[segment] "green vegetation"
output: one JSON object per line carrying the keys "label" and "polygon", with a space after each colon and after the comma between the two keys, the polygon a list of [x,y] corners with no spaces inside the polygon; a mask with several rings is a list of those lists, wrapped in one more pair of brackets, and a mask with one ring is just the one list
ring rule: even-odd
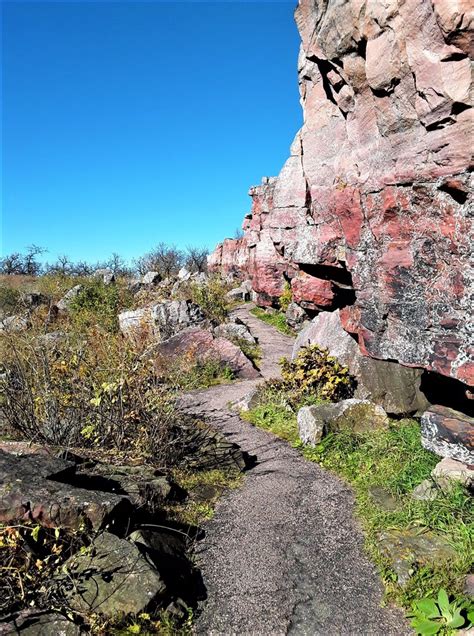
{"label": "green vegetation", "polygon": [[169,508],[171,516],[181,523],[193,526],[198,526],[213,516],[216,503],[224,491],[238,488],[242,484],[243,476],[242,471],[232,468],[219,468],[205,471],[192,471],[180,469],[175,469],[172,474],[175,482],[189,493],[189,499],[182,504],[175,504]]}
{"label": "green vegetation", "polygon": [[423,636],[430,636],[439,633],[444,627],[444,631],[464,627],[470,628],[474,622],[474,609],[470,609],[468,604],[455,601],[450,602],[448,595],[444,589],[440,589],[437,598],[428,597],[414,602],[412,606],[412,612],[408,615],[414,618],[410,623],[417,633]]}
{"label": "green vegetation", "polygon": [[354,382],[347,368],[340,364],[337,359],[329,355],[327,351],[316,345],[311,345],[300,349],[295,359],[291,361],[283,358],[280,363],[283,381],[281,388],[287,392],[290,402],[295,405],[301,405],[305,398],[312,398],[318,400],[336,401],[352,396]]}
{"label": "green vegetation", "polygon": [[219,384],[230,382],[235,379],[234,373],[228,365],[224,365],[220,360],[210,358],[205,360],[200,360],[193,356],[187,355],[178,359],[172,364],[165,362],[166,368],[163,374],[160,373],[160,378],[173,390],[192,390],[206,388]]}
{"label": "green vegetation", "polygon": [[81,331],[90,327],[97,325],[112,333],[118,332],[118,314],[132,306],[133,302],[133,296],[126,286],[118,283],[111,285],[105,285],[100,279],[88,279],[82,283],[82,289],[72,300],[69,307],[70,318],[74,327]]}
{"label": "green vegetation", "polygon": [[294,331],[287,325],[285,314],[281,312],[269,313],[263,309],[258,307],[256,307],[251,310],[251,313],[264,322],[273,326],[282,333],[286,335],[294,335]]}
{"label": "green vegetation", "polygon": [[0,313],[4,315],[8,315],[15,314],[18,310],[20,303],[20,292],[16,289],[6,285],[2,284],[0,287]]}
{"label": "green vegetation", "polygon": [[229,290],[229,286],[218,276],[212,276],[203,283],[191,283],[186,289],[186,295],[194,302],[199,305],[207,318],[217,324],[224,322],[228,315],[230,304],[225,295]]}
{"label": "green vegetation", "polygon": [[287,281],[285,281],[284,288],[283,292],[279,299],[280,308],[282,312],[286,312],[288,308],[292,301],[292,291],[290,283]]}
{"label": "green vegetation", "polygon": [[[312,365],[292,365],[286,360],[283,364],[286,378],[291,372],[293,381],[301,386],[309,385],[306,392],[298,393],[283,381],[270,381],[261,389],[257,406],[241,416],[248,421],[285,439],[308,459],[339,475],[353,487],[356,498],[356,511],[365,531],[367,551],[379,568],[386,587],[387,600],[394,601],[409,609],[415,601],[438,594],[439,589],[445,589],[454,599],[458,607],[466,607],[467,600],[462,593],[464,578],[470,570],[474,545],[474,514],[471,495],[459,484],[444,492],[439,490],[437,498],[431,501],[416,500],[410,495],[415,487],[429,476],[439,459],[421,446],[419,425],[415,420],[405,419],[400,421],[392,420],[389,428],[360,433],[345,431],[329,434],[315,447],[305,446],[299,441],[296,416],[299,408],[307,402],[311,389]],[[400,586],[391,564],[381,549],[380,536],[384,531],[403,530],[418,528],[423,532],[428,529],[441,536],[455,551],[455,558],[421,566],[415,570],[405,587]],[[374,488],[382,488],[395,504],[389,511],[372,495]],[[312,393],[315,403],[323,397],[335,399],[331,389],[342,385],[330,381],[331,392],[326,392],[316,385]],[[440,618],[437,632],[418,632],[448,634],[455,626]],[[329,359],[322,355],[322,369]],[[308,351],[300,357],[301,362],[309,355]]]}

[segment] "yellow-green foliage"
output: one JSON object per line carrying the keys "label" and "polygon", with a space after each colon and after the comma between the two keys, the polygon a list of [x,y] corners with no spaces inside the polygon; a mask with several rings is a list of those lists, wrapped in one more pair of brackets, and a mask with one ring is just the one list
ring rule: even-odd
{"label": "yellow-green foliage", "polygon": [[230,303],[226,297],[229,287],[219,276],[211,276],[203,283],[191,283],[186,291],[191,300],[200,306],[206,317],[216,323],[223,323],[227,317],[230,307]]}
{"label": "yellow-green foliage", "polygon": [[290,283],[287,281],[285,281],[284,288],[283,292],[280,297],[279,300],[280,307],[283,312],[286,312],[289,306],[292,301],[292,292]]}
{"label": "yellow-green foliage", "polygon": [[340,364],[337,359],[329,355],[327,351],[316,345],[311,345],[300,349],[296,357],[292,362],[287,359],[281,359],[282,376],[284,387],[291,397],[292,402],[299,402],[306,396],[311,395],[321,400],[337,401],[350,396],[353,390],[353,379],[350,375],[348,369]]}
{"label": "yellow-green foliage", "polygon": [[88,447],[112,448],[129,451],[138,455],[153,456],[153,460],[167,462],[171,448],[170,437],[176,420],[172,403],[173,395],[156,377],[152,361],[144,356],[129,341],[98,326],[80,333],[69,333],[53,344],[43,343],[34,331],[3,335],[0,339],[3,364],[8,371],[0,389],[2,397],[2,422],[11,434],[40,442]]}
{"label": "yellow-green foliage", "polygon": [[108,331],[113,333],[118,331],[118,313],[130,307],[133,302],[133,296],[124,285],[119,284],[105,285],[100,279],[89,279],[83,283],[83,288],[78,295],[73,298],[69,306],[70,319],[76,328],[81,330],[95,325],[99,325]]}
{"label": "yellow-green foliage", "polygon": [[0,285],[0,314],[6,315],[15,314],[19,308],[20,300],[20,292],[16,289],[6,285]]}

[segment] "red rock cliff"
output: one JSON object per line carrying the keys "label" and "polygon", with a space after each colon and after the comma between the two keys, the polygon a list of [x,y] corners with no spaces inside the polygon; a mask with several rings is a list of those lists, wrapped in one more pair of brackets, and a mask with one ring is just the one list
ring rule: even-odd
{"label": "red rock cliff", "polygon": [[301,100],[304,111],[304,124],[294,140],[288,160],[277,178],[264,179],[261,186],[251,188],[252,210],[243,222],[244,237],[223,242],[209,260],[212,268],[251,277],[259,304],[275,304],[286,280],[290,280],[295,302],[310,311],[341,307],[345,329],[357,335],[362,352],[376,358],[396,360],[408,366],[420,366],[474,385],[471,312],[472,274],[470,263],[473,241],[472,222],[469,218],[470,182],[469,170],[473,138],[473,113],[470,102],[471,74],[469,50],[474,24],[468,0],[353,0],[340,2],[301,0],[295,14],[302,41],[298,65]]}

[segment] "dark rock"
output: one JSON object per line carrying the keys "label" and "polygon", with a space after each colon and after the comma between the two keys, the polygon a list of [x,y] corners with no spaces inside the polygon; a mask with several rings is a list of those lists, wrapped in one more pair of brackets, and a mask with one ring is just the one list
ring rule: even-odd
{"label": "dark rock", "polygon": [[456,555],[454,549],[440,536],[430,531],[417,528],[412,528],[405,530],[390,530],[381,534],[379,544],[384,554],[389,558],[398,577],[398,581],[401,586],[406,586],[416,567],[433,564],[439,565],[442,561],[451,561]]}
{"label": "dark rock", "polygon": [[50,611],[28,610],[24,610],[18,614],[12,622],[4,626],[0,625],[0,636],[7,635],[20,634],[23,636],[78,636],[81,632],[80,627],[69,620],[61,614]]}
{"label": "dark rock", "polygon": [[51,300],[45,295],[39,292],[33,291],[23,293],[20,298],[20,303],[25,307],[29,309],[34,309],[42,305],[48,306]]}
{"label": "dark rock", "polygon": [[67,592],[68,602],[73,609],[84,612],[95,612],[108,617],[114,617],[118,615],[135,615],[146,610],[157,598],[165,593],[166,587],[158,571],[141,553],[136,545],[105,531],[97,537],[87,549],[74,555],[67,560],[63,567],[68,577],[61,579],[66,589],[73,583],[73,587]]}
{"label": "dark rock", "polygon": [[125,498],[111,493],[87,490],[70,486],[70,481],[74,479],[76,467],[73,463],[58,459],[38,452],[34,454],[12,454],[0,449],[0,522],[11,523],[32,520],[45,526],[78,529],[85,523],[97,529],[112,521],[116,517],[127,514],[130,509],[130,502]]}
{"label": "dark rock", "polygon": [[437,405],[432,407],[424,413],[421,419],[421,427],[422,443],[425,448],[443,457],[449,457],[468,465],[474,465],[474,418],[468,416],[447,407]]}
{"label": "dark rock", "polygon": [[169,478],[150,466],[142,465],[133,466],[96,463],[92,466],[87,463],[78,466],[75,478],[77,483],[88,479],[92,484],[99,477],[109,483],[108,487],[111,491],[127,496],[136,507],[145,507],[149,510],[153,510],[161,506],[172,496],[176,489]]}

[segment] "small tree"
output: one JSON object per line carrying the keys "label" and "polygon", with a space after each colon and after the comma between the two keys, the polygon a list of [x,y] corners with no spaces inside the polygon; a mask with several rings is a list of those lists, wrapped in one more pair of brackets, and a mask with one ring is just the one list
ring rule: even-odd
{"label": "small tree", "polygon": [[184,261],[184,254],[174,246],[169,246],[162,242],[160,242],[149,252],[134,261],[134,266],[140,275],[146,274],[149,271],[155,271],[159,273],[162,278],[167,278],[177,274],[177,273],[182,266]]}
{"label": "small tree", "polygon": [[190,246],[186,246],[185,262],[185,266],[190,272],[197,273],[207,272],[207,259],[209,252],[207,248],[202,248]]}

